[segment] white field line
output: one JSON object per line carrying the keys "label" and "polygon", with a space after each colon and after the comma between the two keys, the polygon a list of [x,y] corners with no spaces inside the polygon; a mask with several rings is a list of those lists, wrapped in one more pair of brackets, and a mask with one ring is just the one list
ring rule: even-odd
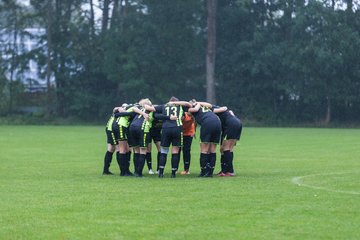
{"label": "white field line", "polygon": [[298,186],[307,187],[312,189],[323,190],[331,192],[341,193],[345,194],[360,195],[360,192],[355,191],[351,191],[337,190],[329,188],[318,186],[311,185],[303,183],[302,180],[302,179],[310,177],[318,176],[333,175],[337,175],[350,174],[355,172],[345,172],[339,173],[341,172],[337,172],[335,173],[316,174],[313,174],[302,176],[293,177],[291,180],[292,183]]}

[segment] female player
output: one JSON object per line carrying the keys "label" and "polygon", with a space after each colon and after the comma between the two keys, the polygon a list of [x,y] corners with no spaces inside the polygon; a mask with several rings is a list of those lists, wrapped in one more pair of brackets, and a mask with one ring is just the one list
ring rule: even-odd
{"label": "female player", "polygon": [[174,119],[164,120],[163,122],[161,136],[161,152],[159,162],[159,178],[164,178],[164,170],[170,145],[172,145],[171,154],[172,152],[171,158],[172,172],[171,177],[175,178],[179,163],[179,149],[182,145],[183,138],[182,131],[182,123],[181,119],[183,115],[184,111],[183,107],[188,108],[191,106],[188,102],[182,101],[178,101],[178,99],[173,96],[167,104],[163,105],[156,106],[156,112],[169,117],[174,117]]}
{"label": "female player", "polygon": [[[133,176],[129,169],[130,163],[130,148],[128,143],[129,131],[129,126],[132,120],[135,116],[136,114],[143,115],[146,117],[148,116],[142,111],[137,107],[141,106],[137,104],[132,105],[122,104],[125,109],[125,111],[119,114],[121,115],[116,121],[116,125],[119,130],[119,150],[117,153],[117,159],[120,169],[120,176]],[[134,156],[135,158],[135,153]]]}
{"label": "female player", "polygon": [[191,158],[191,147],[193,138],[195,134],[196,124],[195,120],[191,113],[187,112],[186,111],[182,120],[183,126],[183,146],[180,151],[182,150],[183,154],[184,169],[185,170],[180,173],[181,175],[190,174],[189,170],[190,166]]}
{"label": "female player", "polygon": [[216,162],[216,146],[220,143],[221,127],[221,123],[219,118],[216,114],[212,112],[212,106],[210,103],[202,102],[196,102],[194,99],[193,103],[193,107],[188,110],[194,116],[197,123],[201,126],[200,131],[200,152],[201,150],[200,158],[200,162],[201,172],[199,177],[212,177]]}
{"label": "female player", "polygon": [[222,127],[222,142],[220,150],[221,154],[221,171],[216,175],[221,176],[234,176],[233,160],[234,156],[233,153],[233,149],[236,144],[236,142],[240,140],[241,135],[242,131],[242,124],[239,118],[236,117],[232,111],[227,109],[227,107],[215,107],[213,111],[218,115],[221,121]]}
{"label": "female player", "polygon": [[119,140],[118,142],[119,137],[119,133],[118,129],[114,124],[119,116],[118,113],[124,111],[124,109],[122,108],[115,107],[113,110],[112,114],[108,121],[106,125],[106,129],[105,129],[107,137],[107,150],[105,154],[104,161],[103,171],[103,175],[113,175],[113,174],[109,169],[110,165],[112,161],[112,156],[116,149],[117,153],[119,150]]}

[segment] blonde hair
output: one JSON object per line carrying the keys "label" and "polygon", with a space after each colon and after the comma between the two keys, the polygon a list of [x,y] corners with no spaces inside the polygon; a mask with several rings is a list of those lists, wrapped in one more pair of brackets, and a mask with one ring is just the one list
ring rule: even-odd
{"label": "blonde hair", "polygon": [[152,103],[150,100],[151,99],[145,98],[143,100],[142,98],[139,102],[139,104],[143,106],[144,105],[150,105],[151,107]]}

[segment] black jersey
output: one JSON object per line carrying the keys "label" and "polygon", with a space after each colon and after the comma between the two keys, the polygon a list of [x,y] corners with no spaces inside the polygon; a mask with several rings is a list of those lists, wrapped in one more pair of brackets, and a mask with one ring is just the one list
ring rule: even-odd
{"label": "black jersey", "polygon": [[187,109],[189,108],[178,105],[172,104],[167,104],[163,105],[159,105],[155,107],[157,113],[160,113],[168,117],[172,116],[176,116],[177,118],[177,120],[173,120],[167,119],[163,121],[162,128],[165,128],[178,127],[182,126],[182,122],[181,120],[183,116],[184,112],[184,110],[187,111]]}
{"label": "black jersey", "polygon": [[152,123],[154,118],[153,117],[153,112],[147,111],[143,108],[141,108],[141,112],[142,111],[148,114],[148,120],[144,120],[146,119],[141,115],[139,114],[135,115],[135,116],[132,122],[131,121],[131,126],[141,127],[141,130],[145,132],[149,132],[152,127]]}
{"label": "black jersey", "polygon": [[208,107],[201,106],[198,112],[193,112],[192,114],[194,117],[196,121],[199,125],[202,125],[205,121],[212,120],[218,121],[218,117],[214,112],[213,114],[212,108],[208,108]]}
{"label": "black jersey", "polygon": [[117,126],[127,127],[125,128],[129,127],[129,126],[133,119],[136,115],[136,113],[134,111],[134,107],[138,107],[138,105],[128,105],[125,112],[118,113],[117,115],[119,116],[115,122],[119,125]]}
{"label": "black jersey", "polygon": [[230,124],[231,122],[235,121],[237,122],[241,120],[235,116],[232,115],[229,111],[230,110],[225,110],[227,111],[221,112],[216,114],[220,119],[222,126],[224,127]]}
{"label": "black jersey", "polygon": [[152,127],[155,128],[160,129],[162,128],[163,120],[158,117],[159,115],[163,115],[161,114],[155,113],[154,116]]}

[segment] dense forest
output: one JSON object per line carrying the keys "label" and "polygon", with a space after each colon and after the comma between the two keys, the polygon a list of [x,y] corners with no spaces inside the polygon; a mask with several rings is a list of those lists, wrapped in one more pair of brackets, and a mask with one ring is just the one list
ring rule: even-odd
{"label": "dense forest", "polygon": [[[114,106],[147,97],[154,103],[164,103],[173,95],[184,100],[197,99],[228,107],[244,120],[262,123],[320,123],[324,124],[339,123],[360,123],[360,18],[359,3],[354,0],[135,0],[34,0],[28,1],[0,0],[0,53],[0,115],[7,117],[26,113],[25,109],[37,109],[30,112],[44,119],[76,117],[85,121],[104,121]],[[36,63],[38,75],[46,85],[41,91],[28,88],[38,80],[26,78],[24,73],[30,69],[30,63]],[[27,50],[21,39],[29,39],[36,43],[34,48]],[[29,28],[39,30],[34,33]]]}

